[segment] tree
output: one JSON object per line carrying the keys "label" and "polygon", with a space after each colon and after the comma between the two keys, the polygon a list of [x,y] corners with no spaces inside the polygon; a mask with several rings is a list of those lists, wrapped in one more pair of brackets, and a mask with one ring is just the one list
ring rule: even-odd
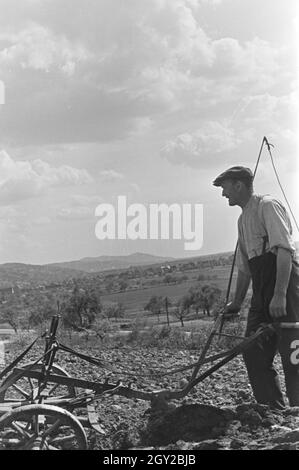
{"label": "tree", "polygon": [[203,312],[204,314],[206,313],[209,317],[210,315],[210,310],[215,303],[219,298],[221,294],[221,290],[215,286],[211,285],[205,285],[201,288],[200,293],[202,301]]}
{"label": "tree", "polygon": [[56,299],[52,292],[44,292],[36,291],[34,295],[31,297],[31,301],[27,300],[27,321],[29,328],[43,327],[47,323],[48,323],[53,315],[57,314],[57,308]]}
{"label": "tree", "polygon": [[201,289],[200,286],[196,286],[198,287],[192,287],[189,289],[189,293],[191,305],[195,310],[196,311],[196,315],[198,315],[199,311],[203,306],[203,301],[201,293]]}
{"label": "tree", "polygon": [[121,292],[122,290],[122,292],[126,290],[129,284],[128,283],[126,280],[121,279],[119,282],[119,288]]}
{"label": "tree", "polygon": [[144,311],[145,310],[149,311],[158,316],[158,323],[160,320],[160,315],[164,306],[164,301],[162,297],[163,296],[152,296],[149,301],[144,307]]}
{"label": "tree", "polygon": [[28,313],[27,321],[28,321],[29,328],[35,328],[45,324],[48,318],[46,310],[44,310],[36,306],[35,308],[31,308]]}
{"label": "tree", "polygon": [[175,278],[170,274],[166,274],[163,279],[163,282],[169,284],[173,283],[175,282]]}
{"label": "tree", "polygon": [[2,322],[8,323],[14,330],[17,333],[19,327],[20,321],[20,311],[16,306],[11,303],[1,305],[0,320]]}
{"label": "tree", "polygon": [[198,315],[200,309],[202,309],[204,314],[210,315],[210,310],[215,303],[220,297],[221,293],[220,289],[213,285],[206,285],[202,286],[198,285],[198,286],[189,288],[189,293],[191,300],[191,304],[195,310],[197,315]]}
{"label": "tree", "polygon": [[184,328],[184,319],[188,314],[190,312],[191,300],[191,296],[187,294],[188,295],[185,295],[178,301],[177,306],[174,312],[176,317],[180,320],[182,328],[183,326]]}
{"label": "tree", "polygon": [[63,318],[63,322],[66,327],[71,327],[80,329],[90,328],[94,321],[97,315],[101,312],[102,308],[99,297],[96,291],[90,288],[84,288],[86,289],[79,288],[78,284],[76,284],[69,299],[64,300],[62,308],[64,313]]}
{"label": "tree", "polygon": [[172,304],[169,298],[166,296],[164,300],[165,304],[165,309],[167,321],[167,325],[170,326],[169,315],[169,309],[168,311],[169,306],[173,305]]}
{"label": "tree", "polygon": [[112,302],[104,306],[104,313],[107,318],[113,318],[115,319],[122,318],[124,317],[125,309],[122,303]]}
{"label": "tree", "polygon": [[105,288],[106,292],[111,293],[113,291],[114,287],[114,282],[112,280],[108,280],[110,281],[105,282]]}

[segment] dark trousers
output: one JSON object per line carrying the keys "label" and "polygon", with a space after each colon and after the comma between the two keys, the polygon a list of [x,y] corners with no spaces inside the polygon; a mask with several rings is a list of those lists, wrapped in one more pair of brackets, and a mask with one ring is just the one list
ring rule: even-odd
{"label": "dark trousers", "polygon": [[[286,391],[290,406],[299,406],[299,366],[291,363],[290,358],[291,351],[290,346],[296,337],[299,341],[299,330],[283,330],[278,327],[278,332],[256,343],[248,350],[244,352],[243,357],[256,401],[277,408],[281,408],[285,406],[283,395],[281,390],[277,371],[273,364],[274,357],[279,351],[282,361],[286,384]],[[274,323],[269,313],[269,305],[273,296],[276,277],[276,256],[269,252],[249,261],[252,278],[252,284],[253,294],[247,322],[246,337],[255,332],[264,323]],[[294,297],[294,291],[288,291],[287,316],[281,321],[288,322],[299,321],[299,298],[296,290]],[[299,273],[298,266],[293,266],[292,273],[292,283],[298,286]]]}

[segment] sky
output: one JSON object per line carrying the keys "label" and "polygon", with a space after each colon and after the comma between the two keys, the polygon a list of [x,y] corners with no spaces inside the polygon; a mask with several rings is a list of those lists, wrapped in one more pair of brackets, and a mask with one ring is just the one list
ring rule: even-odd
{"label": "sky", "polygon": [[[187,257],[234,250],[237,237],[236,223],[241,208],[228,206],[219,189],[212,186],[213,179],[228,167],[238,165],[254,168],[264,135],[274,145],[273,155],[280,178],[295,215],[299,217],[298,178],[298,118],[299,18],[296,0],[102,0],[0,0],[0,79],[5,89],[5,101],[0,106],[0,263],[15,262],[42,264],[105,255],[126,255],[138,251],[169,257]],[[183,239],[112,239],[98,240],[95,230],[98,219],[94,213],[99,204],[111,204],[115,209],[120,195],[126,196],[128,204],[141,204],[147,208],[151,204],[203,204],[203,241],[201,249],[186,251]],[[283,200],[268,154],[264,148],[255,181],[256,193],[269,193]],[[295,239],[299,239],[293,223]]]}

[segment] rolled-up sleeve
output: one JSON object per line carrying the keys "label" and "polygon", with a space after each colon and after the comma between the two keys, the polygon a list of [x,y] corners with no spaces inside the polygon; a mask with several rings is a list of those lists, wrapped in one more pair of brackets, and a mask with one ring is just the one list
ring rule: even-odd
{"label": "rolled-up sleeve", "polygon": [[265,199],[267,200],[263,200],[261,211],[263,221],[265,226],[269,241],[269,247],[272,252],[277,252],[277,248],[283,248],[289,251],[294,255],[296,251],[294,242],[292,238],[292,228],[290,220],[285,208],[279,201],[274,199],[269,200]]}

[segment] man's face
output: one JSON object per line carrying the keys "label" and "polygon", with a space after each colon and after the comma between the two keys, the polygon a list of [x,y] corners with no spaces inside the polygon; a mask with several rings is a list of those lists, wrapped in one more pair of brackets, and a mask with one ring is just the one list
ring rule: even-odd
{"label": "man's face", "polygon": [[227,198],[230,206],[233,206],[238,205],[239,201],[240,195],[238,188],[238,182],[230,180],[224,180],[221,185],[222,189],[223,188],[222,192],[222,196]]}

